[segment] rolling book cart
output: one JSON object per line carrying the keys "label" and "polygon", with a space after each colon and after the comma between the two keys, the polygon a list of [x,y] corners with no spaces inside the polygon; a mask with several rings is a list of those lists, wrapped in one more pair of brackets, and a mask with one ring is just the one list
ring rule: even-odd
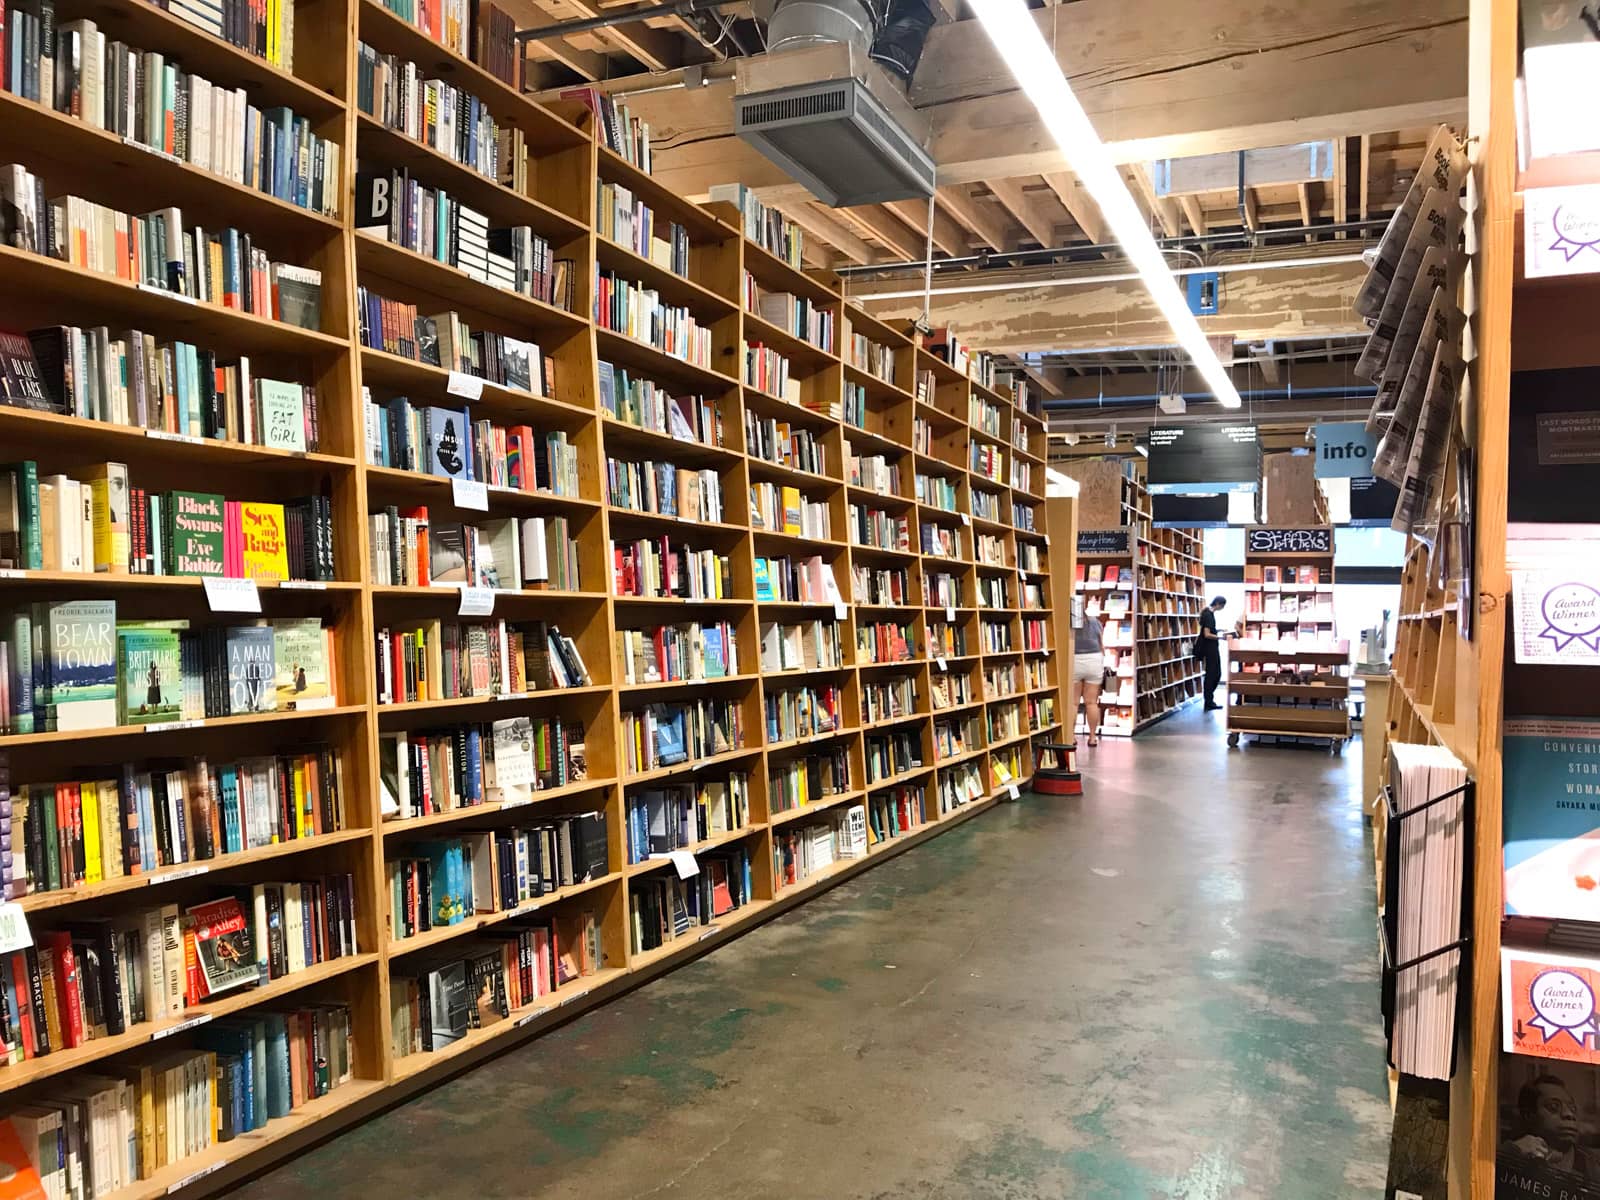
{"label": "rolling book cart", "polygon": [[[119,769],[319,751],[342,800],[336,818],[259,845],[14,895],[37,946],[143,906],[172,912],[279,884],[349,887],[344,943],[269,979],[0,1065],[0,1110],[13,1111],[107,1078],[136,1088],[142,1071],[233,1058],[238,1031],[288,1013],[287,1044],[331,1049],[337,1070],[246,1131],[125,1167],[106,1193],[117,1200],[214,1191],[510,1044],[549,1029],[1013,795],[1034,777],[1038,745],[1061,740],[1041,413],[977,355],[968,369],[845,302],[833,280],[800,270],[769,214],[688,203],[651,179],[625,120],[575,101],[545,108],[520,93],[514,63],[478,60],[415,23],[402,0],[300,0],[292,9],[294,57],[262,57],[141,0],[93,9],[97,32],[288,117],[303,146],[321,146],[323,208],[55,109],[8,85],[0,93],[0,158],[36,172],[48,197],[71,195],[136,215],[168,206],[248,234],[278,262],[320,273],[320,308],[304,326],[12,246],[0,246],[0,330],[21,333],[73,322],[191,343],[315,392],[317,445],[298,449],[0,404],[8,463],[34,462],[41,477],[115,461],[141,489],[186,489],[325,512],[326,569],[257,583],[261,619],[314,621],[325,633],[331,705],[0,736],[11,797],[74,778],[85,761]],[[247,624],[194,575],[4,568],[5,605],[111,598],[119,620],[187,620],[194,631]],[[432,130],[409,129],[382,97],[413,68],[493,126],[496,170]],[[398,181],[432,221],[447,213],[489,248],[448,261],[372,232],[375,177]],[[427,1023],[428,988],[486,985],[494,1003],[458,1031]],[[440,664],[481,664],[484,629],[526,648],[523,670],[478,677]],[[488,776],[496,735],[530,740],[534,777]],[[536,888],[516,865],[549,838],[563,846]],[[428,458],[476,465],[443,474],[399,451],[417,428]],[[649,828],[666,811],[680,817],[670,859]]]}

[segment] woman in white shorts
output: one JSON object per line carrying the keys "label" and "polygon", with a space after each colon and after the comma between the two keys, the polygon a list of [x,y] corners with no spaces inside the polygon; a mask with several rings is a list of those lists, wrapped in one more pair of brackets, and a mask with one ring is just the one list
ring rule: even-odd
{"label": "woman in white shorts", "polygon": [[1084,704],[1086,717],[1087,745],[1098,746],[1101,717],[1100,696],[1105,671],[1102,644],[1102,625],[1098,616],[1086,615],[1081,626],[1074,629],[1074,652],[1072,677],[1069,693],[1068,730],[1075,730],[1080,695]]}

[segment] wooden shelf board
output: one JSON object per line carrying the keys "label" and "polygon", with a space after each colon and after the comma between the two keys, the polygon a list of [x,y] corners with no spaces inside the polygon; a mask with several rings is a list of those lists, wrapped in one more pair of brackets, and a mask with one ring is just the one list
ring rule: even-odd
{"label": "wooden shelf board", "polygon": [[[700,840],[690,845],[678,848],[697,856],[737,843],[767,830],[766,824],[753,822],[743,827]],[[639,862],[628,864],[626,874],[629,880],[674,867],[670,857],[663,855],[651,856]]]}
{"label": "wooden shelf board", "polygon": [[601,270],[609,271],[635,285],[642,285],[659,293],[667,303],[688,308],[704,324],[708,325],[738,311],[734,301],[671,269],[660,265],[627,245],[596,234],[595,239],[598,265]]}
{"label": "wooden shelf board", "polygon": [[423,833],[462,821],[488,815],[514,814],[553,801],[560,801],[591,792],[610,790],[618,781],[613,777],[603,777],[566,784],[560,787],[534,792],[531,799],[519,802],[490,802],[448,810],[419,817],[386,820],[380,829],[385,837],[395,834]]}
{"label": "wooden shelf board", "polygon": [[129,725],[59,732],[40,732],[0,736],[0,750],[25,746],[96,742],[127,737],[160,736],[181,732],[191,732],[199,728],[244,728],[327,718],[344,718],[366,714],[365,705],[346,705],[318,710],[258,713],[237,716],[163,722],[153,726]]}
{"label": "wooden shelf board", "polygon": [[802,805],[772,814],[768,823],[771,828],[776,829],[817,812],[855,801],[864,800],[866,792],[858,789],[821,797]]}
{"label": "wooden shelf board", "polygon": [[376,235],[358,230],[354,235],[358,277],[381,294],[387,294],[383,280],[391,280],[405,288],[448,306],[460,306],[510,324],[536,341],[547,334],[562,335],[588,327],[581,316],[535,298],[476,279],[459,268],[388,241]]}
{"label": "wooden shelf board", "polygon": [[525,902],[512,909],[476,913],[453,925],[439,926],[403,939],[391,939],[388,945],[388,957],[391,961],[456,940],[509,920],[539,912],[553,905],[621,881],[625,876],[619,872],[613,872],[594,880],[562,888]]}

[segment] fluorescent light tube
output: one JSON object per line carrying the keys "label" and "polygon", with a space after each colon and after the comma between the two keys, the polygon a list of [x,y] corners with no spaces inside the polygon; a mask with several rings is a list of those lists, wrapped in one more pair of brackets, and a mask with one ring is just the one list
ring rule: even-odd
{"label": "fluorescent light tube", "polygon": [[1177,339],[1223,406],[1239,407],[1242,401],[1229,375],[1200,328],[1133,199],[1023,0],[970,0],[974,12],[1071,167],[1100,208],[1103,219],[1146,284],[1152,298],[1169,323]]}

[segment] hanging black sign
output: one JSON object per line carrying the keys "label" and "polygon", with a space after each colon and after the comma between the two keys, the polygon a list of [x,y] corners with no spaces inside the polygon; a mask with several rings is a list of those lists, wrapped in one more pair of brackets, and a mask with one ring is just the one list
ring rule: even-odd
{"label": "hanging black sign", "polygon": [[1127,529],[1081,530],[1077,536],[1077,553],[1082,554],[1098,555],[1111,554],[1130,554],[1130,535]]}
{"label": "hanging black sign", "polygon": [[1251,554],[1331,554],[1333,550],[1333,531],[1327,527],[1276,528],[1272,527],[1253,527],[1248,530],[1247,552]]}

